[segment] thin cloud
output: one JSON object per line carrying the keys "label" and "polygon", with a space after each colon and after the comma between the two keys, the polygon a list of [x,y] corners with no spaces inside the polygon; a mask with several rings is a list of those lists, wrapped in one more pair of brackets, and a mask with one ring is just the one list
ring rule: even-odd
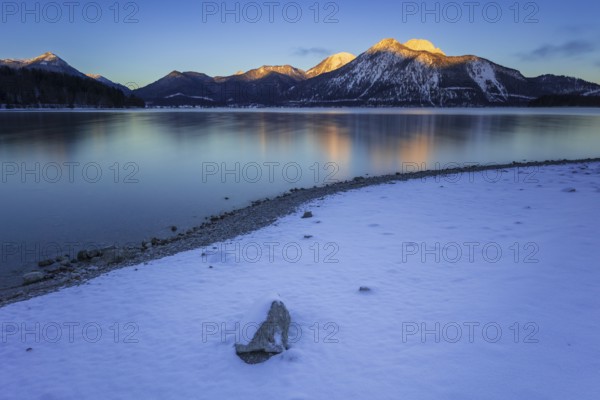
{"label": "thin cloud", "polygon": [[294,52],[294,56],[295,55],[303,57],[315,55],[322,56],[329,56],[332,52],[328,49],[316,47],[311,47],[313,48],[296,48]]}
{"label": "thin cloud", "polygon": [[574,40],[558,45],[549,44],[541,46],[528,53],[520,53],[519,55],[523,60],[532,61],[560,57],[573,57],[583,55],[594,51],[596,47],[594,43],[582,40]]}
{"label": "thin cloud", "polygon": [[566,24],[556,28],[556,32],[564,33],[569,34],[581,34],[585,33],[594,32],[597,30],[597,26],[593,24]]}

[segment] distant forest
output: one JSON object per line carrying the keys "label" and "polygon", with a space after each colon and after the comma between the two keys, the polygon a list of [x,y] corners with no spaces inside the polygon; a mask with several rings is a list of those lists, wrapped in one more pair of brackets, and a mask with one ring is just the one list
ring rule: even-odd
{"label": "distant forest", "polygon": [[529,107],[600,107],[600,97],[596,96],[567,95],[566,95],[546,95],[534,100],[529,103]]}
{"label": "distant forest", "polygon": [[103,84],[91,78],[81,77],[35,69],[16,69],[5,67],[0,67],[0,107],[12,108],[79,107],[112,108],[145,107],[144,101],[132,95],[128,96],[118,89]]}

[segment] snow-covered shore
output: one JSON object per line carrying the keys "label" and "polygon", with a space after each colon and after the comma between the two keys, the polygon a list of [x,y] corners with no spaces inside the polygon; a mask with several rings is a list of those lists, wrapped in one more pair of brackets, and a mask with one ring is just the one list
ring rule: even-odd
{"label": "snow-covered shore", "polygon": [[[297,399],[312,398],[427,399],[460,398],[597,399],[600,395],[599,288],[600,231],[600,163],[565,165],[459,174],[369,187],[314,201],[271,226],[233,240],[132,267],[117,270],[81,285],[0,308],[1,335],[0,398],[31,399],[199,399],[226,398]],[[292,314],[291,349],[261,365],[246,365],[236,356],[232,345],[247,332],[240,324],[256,299],[278,292]],[[313,212],[313,218],[300,218],[307,209]]]}

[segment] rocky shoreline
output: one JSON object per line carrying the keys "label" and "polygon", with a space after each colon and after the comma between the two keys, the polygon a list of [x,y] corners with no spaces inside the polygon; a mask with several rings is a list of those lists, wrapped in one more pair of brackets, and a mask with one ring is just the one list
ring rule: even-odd
{"label": "rocky shoreline", "polygon": [[530,168],[543,166],[600,162],[600,158],[576,160],[562,160],[488,165],[438,170],[432,170],[372,177],[357,177],[351,180],[308,189],[294,189],[274,198],[255,201],[251,206],[211,217],[209,221],[186,231],[165,239],[154,238],[148,242],[142,242],[136,247],[113,247],[102,249],[91,249],[78,252],[76,259],[65,256],[50,260],[40,261],[38,270],[25,275],[23,286],[7,289],[0,292],[0,307],[55,291],[65,287],[80,285],[98,276],[119,268],[141,264],[185,251],[201,248],[246,234],[272,224],[279,218],[297,211],[299,207],[310,201],[338,193],[373,185],[390,184],[401,181],[447,175],[465,174],[491,170],[507,170],[513,168]]}

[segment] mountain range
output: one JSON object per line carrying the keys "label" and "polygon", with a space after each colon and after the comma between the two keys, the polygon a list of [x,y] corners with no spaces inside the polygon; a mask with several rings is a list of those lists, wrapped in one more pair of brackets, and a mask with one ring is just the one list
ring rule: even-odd
{"label": "mountain range", "polygon": [[86,75],[71,66],[55,54],[48,52],[32,59],[20,60],[9,59],[0,61],[0,108],[55,107],[79,107],[110,108],[141,107],[145,106],[143,100],[135,97],[127,87],[113,82],[99,75]]}
{"label": "mountain range", "polygon": [[0,66],[6,66],[15,69],[36,69],[48,72],[62,73],[65,74],[84,78],[85,75],[69,65],[69,64],[51,52],[47,52],[37,57],[31,59],[19,60],[12,59],[0,60]]}
{"label": "mountain range", "polygon": [[524,106],[537,99],[550,96],[600,97],[600,85],[571,77],[548,75],[530,78],[523,76],[518,70],[505,67],[483,58],[472,55],[460,56],[449,56],[425,39],[413,39],[403,44],[394,39],[384,39],[358,56],[347,53],[341,53],[330,56],[314,67],[306,71],[290,65],[264,66],[234,75],[212,77],[202,73],[174,71],[147,86],[131,91],[126,87],[98,75],[84,75],[51,52],[29,60],[0,60],[0,65],[15,69],[34,69],[91,79],[121,91],[126,95],[134,95],[144,100],[148,106],[199,106],[203,107],[230,106],[236,107],[261,106],[416,106],[442,107],[471,106]]}

